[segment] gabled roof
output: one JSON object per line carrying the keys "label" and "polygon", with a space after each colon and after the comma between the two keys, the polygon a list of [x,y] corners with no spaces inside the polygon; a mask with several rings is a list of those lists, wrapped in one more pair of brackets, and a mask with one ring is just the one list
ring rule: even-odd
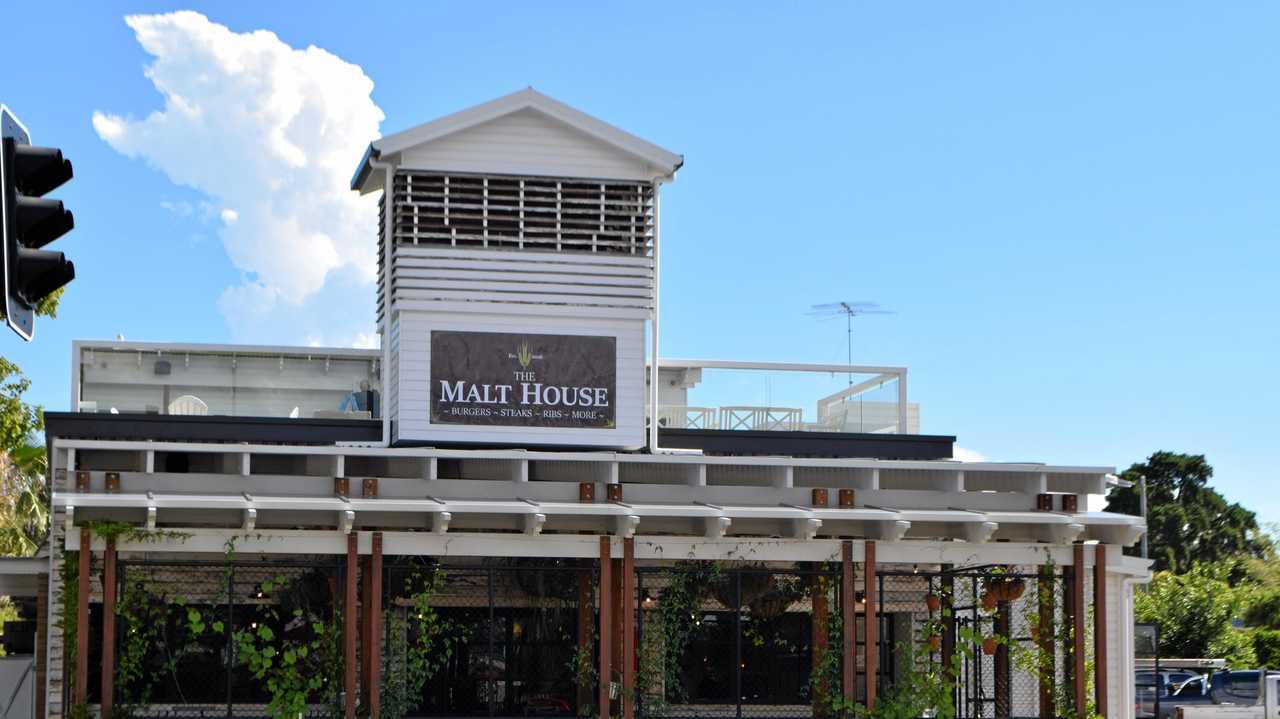
{"label": "gabled roof", "polygon": [[682,157],[528,87],[516,92],[379,139],[369,145],[351,182],[351,189],[365,193],[377,188],[367,187],[372,161],[385,156],[389,156],[521,111],[532,110],[551,118],[652,166],[663,176],[671,177],[683,163]]}

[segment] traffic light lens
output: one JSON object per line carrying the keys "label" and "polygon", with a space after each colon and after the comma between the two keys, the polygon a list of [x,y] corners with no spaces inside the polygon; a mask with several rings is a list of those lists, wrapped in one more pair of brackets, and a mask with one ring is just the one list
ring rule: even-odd
{"label": "traffic light lens", "polygon": [[19,193],[30,195],[44,195],[71,179],[73,177],[71,163],[63,158],[61,151],[56,148],[48,148],[25,145],[15,145],[14,150],[15,185]]}
{"label": "traffic light lens", "polygon": [[25,247],[39,248],[46,245],[72,229],[75,225],[72,213],[65,211],[62,201],[51,199],[26,197],[18,194],[15,204],[15,221],[20,242]]}

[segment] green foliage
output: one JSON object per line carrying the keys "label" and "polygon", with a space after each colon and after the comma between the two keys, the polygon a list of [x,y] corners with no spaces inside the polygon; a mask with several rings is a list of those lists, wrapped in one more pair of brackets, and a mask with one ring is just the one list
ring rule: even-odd
{"label": "green foliage", "polygon": [[160,670],[170,678],[182,703],[187,702],[180,677],[179,668],[184,658],[210,650],[200,643],[208,635],[221,636],[224,628],[222,621],[206,623],[203,610],[189,605],[186,597],[169,595],[152,587],[144,579],[125,583],[117,604],[121,634],[115,683],[119,702],[114,719],[118,719],[122,711],[129,715],[136,707],[150,703],[154,689],[161,676]]}
{"label": "green foliage", "polygon": [[[64,666],[73,667],[76,663],[76,654],[78,626],[78,581],[79,573],[78,552],[63,551],[59,569],[59,577],[61,584],[61,593],[55,625],[62,633]],[[67,679],[68,688],[74,690],[74,673],[69,673]]]}
{"label": "green foliage", "polygon": [[[326,620],[314,613],[310,607],[295,607],[285,616],[282,611],[282,603],[258,605],[254,621],[245,629],[236,630],[231,640],[238,657],[254,678],[263,681],[269,694],[268,713],[274,719],[294,719],[306,713],[309,702],[319,700],[336,707],[341,669],[340,630],[335,619]],[[280,575],[271,580],[260,583],[262,591],[269,595],[277,591],[283,596],[291,594],[291,585]]]}
{"label": "green foliage", "polygon": [[425,683],[447,664],[461,642],[465,641],[470,632],[468,628],[454,621],[444,618],[432,604],[432,600],[443,585],[445,573],[436,568],[414,570],[405,578],[404,591],[410,602],[406,618],[390,611],[391,625],[389,654],[404,657],[403,664],[394,671],[384,672],[382,694],[383,700],[381,714],[387,719],[400,719],[419,703]]}
{"label": "green foliage", "polygon": [[16,364],[0,356],[0,448],[8,453],[35,444],[39,432],[43,430],[43,422],[42,409],[37,406],[29,405],[22,401],[22,396],[30,387],[30,380],[25,377]]}
{"label": "green foliage", "polygon": [[0,357],[0,554],[11,556],[28,556],[35,553],[48,532],[47,494],[44,481],[47,474],[47,459],[39,435],[43,428],[42,408],[24,403],[22,396],[30,388],[30,382],[14,363]]}
{"label": "green foliage", "polygon": [[1230,503],[1207,484],[1213,475],[1213,469],[1202,455],[1190,455],[1162,451],[1152,454],[1145,462],[1133,464],[1120,477],[1134,483],[1134,487],[1113,489],[1108,496],[1106,511],[1140,515],[1138,479],[1145,477],[1147,481],[1149,554],[1157,571],[1187,572],[1194,564],[1219,562],[1241,556],[1260,556],[1265,548],[1254,513],[1235,503]]}
{"label": "green foliage", "polygon": [[661,663],[664,692],[663,700],[670,698],[682,702],[686,697],[686,691],[681,682],[681,659],[700,623],[702,604],[711,589],[723,576],[723,568],[715,562],[680,562],[672,573],[669,585],[663,590],[658,612],[659,618],[657,629],[662,633]]}
{"label": "green foliage", "polygon": [[1243,591],[1232,587],[1228,580],[1228,567],[1220,565],[1197,564],[1184,574],[1157,572],[1147,592],[1135,596],[1135,619],[1142,622],[1156,622],[1160,624],[1161,653],[1165,656],[1224,658],[1231,666],[1252,666],[1255,662],[1253,647],[1247,634],[1233,627],[1233,620],[1240,615],[1245,597]]}
{"label": "green foliage", "polygon": [[1280,584],[1261,589],[1254,593],[1249,599],[1247,608],[1244,613],[1244,620],[1248,625],[1271,630],[1280,630]]}
{"label": "green foliage", "polygon": [[1259,629],[1253,631],[1252,636],[1253,647],[1259,666],[1271,668],[1280,667],[1280,629]]}
{"label": "green foliage", "polygon": [[160,529],[148,529],[144,527],[139,527],[128,522],[105,520],[95,520],[87,523],[93,535],[109,541],[137,543],[154,543],[166,540],[185,540],[191,537],[191,533]]}
{"label": "green foliage", "polygon": [[157,676],[147,668],[147,660],[158,641],[167,619],[167,606],[155,598],[142,582],[126,583],[117,604],[117,613],[120,619],[121,640],[117,660],[115,687],[122,707],[130,707],[150,702]]}
{"label": "green foliage", "polygon": [[[568,667],[577,687],[592,687],[596,685],[598,674],[595,658],[594,648],[598,645],[598,634],[593,623],[588,641],[577,646],[568,663]],[[660,675],[661,659],[659,637],[655,631],[642,634],[641,663],[637,678],[637,690],[642,696],[646,689],[661,686],[661,677],[653,673],[656,666]],[[577,707],[578,716],[589,716],[594,714],[594,704],[587,703]],[[660,698],[656,696],[652,700],[660,704]]]}

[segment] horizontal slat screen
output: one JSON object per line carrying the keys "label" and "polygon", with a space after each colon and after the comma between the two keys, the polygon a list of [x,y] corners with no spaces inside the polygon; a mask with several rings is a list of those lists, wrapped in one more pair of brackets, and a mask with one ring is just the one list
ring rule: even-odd
{"label": "horizontal slat screen", "polygon": [[[393,184],[391,269],[383,268],[385,235],[380,231],[378,315],[380,321],[386,309],[388,280],[394,301],[518,303],[644,309],[652,308],[653,185],[643,182],[397,171]],[[380,207],[380,224],[386,221],[385,197]]]}
{"label": "horizontal slat screen", "polygon": [[653,188],[650,183],[533,177],[451,174],[399,171],[394,180],[395,223],[394,232],[397,244],[613,253],[637,256],[647,255],[651,252]]}

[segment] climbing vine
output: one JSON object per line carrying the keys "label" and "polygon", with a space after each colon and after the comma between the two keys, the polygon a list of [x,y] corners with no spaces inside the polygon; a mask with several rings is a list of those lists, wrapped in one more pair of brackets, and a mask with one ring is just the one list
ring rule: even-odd
{"label": "climbing vine", "polygon": [[298,588],[279,575],[260,583],[262,593],[269,596],[279,591],[282,601],[258,605],[254,619],[247,628],[235,630],[231,641],[239,659],[254,678],[263,681],[269,695],[268,714],[275,719],[294,719],[307,713],[309,704],[316,698],[336,712],[341,670],[341,656],[338,638],[340,633],[336,620],[323,618],[305,606],[296,606],[286,613],[281,608],[288,603],[282,598],[296,595]]}
{"label": "climbing vine", "polygon": [[[77,609],[78,603],[79,552],[63,551],[59,571],[61,587],[59,610],[55,626],[61,631],[63,639],[64,667],[75,667],[77,662],[76,649],[78,645],[77,636],[79,630]],[[75,696],[74,672],[67,672],[67,696]],[[88,710],[84,705],[71,706],[73,712],[77,706]]]}
{"label": "climbing vine", "polygon": [[386,672],[383,682],[383,700],[381,714],[387,719],[400,719],[419,703],[425,683],[446,665],[458,647],[469,636],[469,629],[460,623],[443,617],[431,602],[443,585],[446,575],[441,569],[433,568],[415,568],[405,579],[403,588],[409,605],[406,613],[389,612],[391,638],[388,648],[390,656],[403,657],[401,670]]}
{"label": "climbing vine", "polygon": [[126,522],[107,520],[93,520],[85,524],[91,531],[93,535],[109,541],[136,543],[157,543],[170,540],[184,541],[192,536],[190,533],[163,529],[149,529]]}

